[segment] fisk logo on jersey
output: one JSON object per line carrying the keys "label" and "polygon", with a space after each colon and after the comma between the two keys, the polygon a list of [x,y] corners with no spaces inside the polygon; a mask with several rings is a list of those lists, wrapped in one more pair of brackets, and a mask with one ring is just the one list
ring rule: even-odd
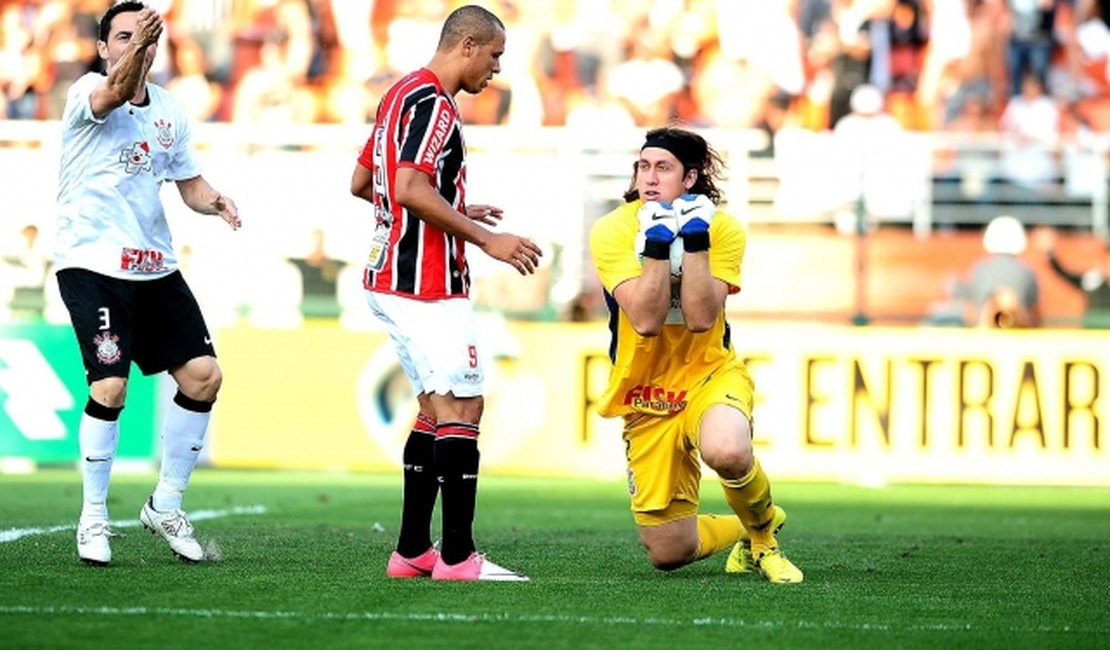
{"label": "fisk logo on jersey", "polygon": [[119,159],[124,165],[125,172],[129,174],[137,174],[143,171],[152,171],[150,148],[148,142],[136,142],[131,147],[121,150]]}
{"label": "fisk logo on jersey", "polygon": [[686,400],[687,390],[676,392],[660,386],[649,385],[637,385],[627,391],[624,398],[624,404],[655,411],[672,412],[681,411],[687,404]]}
{"label": "fisk logo on jersey", "polygon": [[121,249],[121,264],[120,269],[128,271],[133,271],[145,273],[156,272],[165,270],[165,257],[163,252],[156,250],[146,250],[126,247]]}
{"label": "fisk logo on jersey", "polygon": [[164,147],[162,148],[169,149],[173,144],[174,140],[173,127],[172,123],[162,119],[153,122],[157,132],[157,142]]}

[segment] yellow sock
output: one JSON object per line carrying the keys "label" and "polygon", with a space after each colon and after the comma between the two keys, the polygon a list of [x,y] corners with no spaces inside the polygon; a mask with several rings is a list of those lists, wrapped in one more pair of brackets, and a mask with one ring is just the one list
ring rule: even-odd
{"label": "yellow sock", "polygon": [[752,542],[753,550],[773,547],[777,544],[770,526],[774,514],[769,479],[763,471],[758,459],[753,459],[753,469],[745,476],[738,479],[720,479],[727,502],[743,524]]}
{"label": "yellow sock", "polygon": [[733,516],[703,514],[697,516],[697,533],[698,537],[697,560],[703,559],[724,550],[729,549],[739,540],[742,525],[739,519]]}

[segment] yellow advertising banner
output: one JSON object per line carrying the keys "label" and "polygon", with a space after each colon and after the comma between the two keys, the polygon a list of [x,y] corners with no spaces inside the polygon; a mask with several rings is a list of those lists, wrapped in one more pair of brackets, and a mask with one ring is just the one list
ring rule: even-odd
{"label": "yellow advertising banner", "polygon": [[[733,323],[733,344],[749,366],[756,384],[755,435],[760,460],[776,480],[836,480],[870,484],[913,482],[1110,485],[1110,458],[1101,424],[1110,421],[1110,402],[1103,385],[1110,368],[1110,333],[1070,330],[1017,332],[939,328],[870,328],[770,323]],[[332,324],[314,324],[298,330],[268,330],[239,326],[217,332],[225,380],[214,418],[210,450],[216,466],[354,470],[398,468],[405,439],[415,413],[415,401],[385,333],[348,331]],[[609,332],[604,324],[508,323],[493,316],[480,318],[487,376],[486,406],[481,429],[482,471],[495,473],[616,478],[624,474],[619,420],[600,418],[593,405],[607,381]]]}

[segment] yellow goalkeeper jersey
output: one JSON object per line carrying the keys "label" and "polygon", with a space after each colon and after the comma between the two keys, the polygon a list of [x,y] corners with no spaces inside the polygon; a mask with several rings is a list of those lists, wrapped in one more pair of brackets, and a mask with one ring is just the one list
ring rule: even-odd
{"label": "yellow goalkeeper jersey", "polygon": [[[620,206],[598,220],[590,231],[590,248],[610,312],[609,325],[611,336],[609,355],[613,364],[607,389],[599,403],[599,413],[606,417],[624,416],[635,413],[655,415],[674,415],[686,407],[689,392],[710,373],[735,358],[729,326],[722,310],[712,328],[700,334],[686,329],[678,304],[678,284],[672,285],[672,306],[661,334],[656,337],[642,337],[633,328],[613,297],[613,293],[618,284],[641,275],[641,265],[635,243],[639,228],[638,211],[642,203],[638,200]],[[710,225],[709,265],[711,274],[729,285],[731,293],[739,292],[741,284],[741,266],[746,244],[746,231],[738,220],[718,209]]]}

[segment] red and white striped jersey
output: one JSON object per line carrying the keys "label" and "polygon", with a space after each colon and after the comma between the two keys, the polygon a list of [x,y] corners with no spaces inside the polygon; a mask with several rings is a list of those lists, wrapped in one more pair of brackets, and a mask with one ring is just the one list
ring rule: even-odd
{"label": "red and white striped jersey", "polygon": [[372,172],[376,229],[364,277],[364,286],[367,290],[430,300],[468,296],[470,284],[469,271],[465,256],[465,242],[424,221],[395,201],[394,178],[399,167],[413,167],[428,174],[439,194],[461,214],[465,214],[466,165],[461,116],[453,97],[445,91],[437,77],[429,69],[423,68],[405,76],[390,87],[380,102],[373,130],[357,161]]}

